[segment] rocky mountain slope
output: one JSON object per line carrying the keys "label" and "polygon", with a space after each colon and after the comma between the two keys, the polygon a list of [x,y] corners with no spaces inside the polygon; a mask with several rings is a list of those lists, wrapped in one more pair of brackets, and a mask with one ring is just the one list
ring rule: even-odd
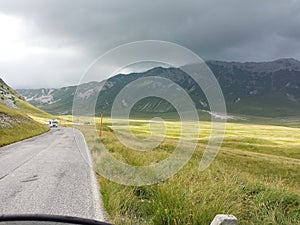
{"label": "rocky mountain slope", "polygon": [[50,115],[33,106],[26,102],[23,97],[10,87],[0,78],[0,147],[5,145],[31,137],[45,132],[49,130],[47,126],[39,123],[33,120],[29,115],[38,115],[45,116]]}
{"label": "rocky mountain slope", "polygon": [[48,112],[55,114],[70,114],[73,102],[74,93],[75,93],[77,87],[75,86],[70,86],[72,87],[67,87],[56,89],[49,89],[45,88],[37,89],[18,89],[17,91],[25,97],[28,102]]}
{"label": "rocky mountain slope", "polygon": [[[261,116],[293,116],[300,115],[300,62],[294,59],[281,59],[270,62],[248,62],[244,63],[236,62],[208,61],[207,64],[215,75],[222,89],[226,102],[228,112],[233,113]],[[97,112],[103,111],[108,112],[110,111],[114,98],[125,85],[141,77],[158,76],[172,80],[186,90],[193,100],[198,109],[209,110],[208,103],[202,91],[190,77],[179,68],[166,68],[158,67],[142,73],[120,74],[115,76],[107,80],[97,102]],[[72,86],[56,89],[48,89],[16,90],[21,94],[31,103],[51,113],[70,114],[72,110],[72,103],[77,86]],[[145,112],[169,112],[175,109],[165,100],[158,98],[147,98],[137,103],[132,111]],[[84,101],[90,101],[99,90],[104,82],[90,82],[92,83],[82,84],[80,88],[81,92],[79,96]]]}
{"label": "rocky mountain slope", "polygon": [[22,95],[18,94],[15,90],[10,87],[0,78],[0,101],[1,103],[6,105],[12,108],[16,109],[18,108],[16,104],[16,100],[18,99],[25,100],[25,99]]}

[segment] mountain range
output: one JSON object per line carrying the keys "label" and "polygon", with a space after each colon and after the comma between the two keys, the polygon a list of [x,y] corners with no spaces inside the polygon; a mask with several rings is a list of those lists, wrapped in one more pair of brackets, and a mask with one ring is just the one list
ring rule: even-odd
{"label": "mountain range", "polygon": [[[226,103],[227,111],[230,113],[248,115],[272,117],[300,116],[300,61],[290,58],[285,58],[267,62],[237,62],[207,61],[206,63],[217,79],[223,92]],[[194,102],[195,106],[200,110],[209,110],[209,105],[205,96],[200,88],[192,78],[179,68],[170,68],[156,67],[144,72],[125,74],[119,74],[108,79],[107,81],[86,83],[79,86],[72,86],[60,88],[18,89],[17,92],[24,96],[30,103],[52,114],[71,114],[74,95],[77,89],[81,91],[77,95],[83,101],[91,101],[102,87],[101,93],[98,98],[96,106],[96,112],[110,112],[114,99],[124,86],[137,79],[143,77],[155,76],[170,79],[184,89],[189,95]],[[132,111],[138,112],[157,113],[171,112],[175,110],[173,106],[165,100],[157,97],[149,97],[140,101],[133,107]],[[159,88],[165,88],[163,85]]]}

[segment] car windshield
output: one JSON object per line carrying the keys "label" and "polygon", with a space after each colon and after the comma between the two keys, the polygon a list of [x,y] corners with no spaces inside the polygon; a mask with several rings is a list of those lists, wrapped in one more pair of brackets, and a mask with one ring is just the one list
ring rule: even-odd
{"label": "car windshield", "polygon": [[0,224],[113,224],[166,225],[277,224],[300,224],[300,0],[272,0],[268,1],[248,0],[167,0],[161,1],[109,0],[0,0]]}

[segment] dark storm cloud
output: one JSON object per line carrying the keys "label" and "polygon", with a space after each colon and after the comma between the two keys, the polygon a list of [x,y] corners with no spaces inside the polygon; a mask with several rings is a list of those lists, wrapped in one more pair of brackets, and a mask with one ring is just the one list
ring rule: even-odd
{"label": "dark storm cloud", "polygon": [[[299,48],[300,32],[300,2],[291,0],[256,1],[232,0],[220,1],[212,0],[176,1],[172,0],[162,1],[142,1],[138,0],[128,1],[76,0],[21,0],[17,1],[11,0],[1,0],[0,5],[0,13],[20,18],[30,27],[29,38],[25,38],[24,42],[29,46],[39,46],[53,50],[69,49],[73,54],[68,55],[58,54],[56,59],[60,62],[50,62],[56,55],[49,59],[47,55],[39,58],[40,70],[44,70],[44,74],[65,78],[57,79],[62,82],[46,83],[49,85],[62,85],[78,81],[80,76],[91,61],[108,50],[124,43],[146,39],[156,39],[175,42],[189,48],[203,58],[208,59],[214,59],[244,61],[252,61],[269,60],[284,57],[291,57],[300,58]],[[28,64],[25,71],[26,76],[37,76],[35,71],[28,69]],[[5,71],[12,71],[15,75],[20,74],[17,68]],[[26,62],[20,62],[20,68]],[[31,62],[27,59],[26,64]]]}

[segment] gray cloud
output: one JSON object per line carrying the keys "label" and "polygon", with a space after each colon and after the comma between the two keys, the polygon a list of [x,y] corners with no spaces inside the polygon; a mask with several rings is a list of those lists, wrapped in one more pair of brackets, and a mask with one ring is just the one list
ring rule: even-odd
{"label": "gray cloud", "polygon": [[284,57],[294,57],[300,59],[299,45],[300,33],[300,2],[293,0],[252,1],[230,0],[196,0],[178,1],[174,0],[158,1],[146,1],[134,0],[130,1],[84,0],[2,0],[0,4],[0,13],[18,18],[23,22],[26,32],[22,34],[22,41],[26,46],[46,50],[32,54],[24,59],[20,59],[0,62],[0,74],[12,85],[16,87],[53,87],[75,84],[88,66],[94,59],[112,48],[124,43],[146,39],[156,39],[174,42],[187,47],[205,59],[212,59],[246,61],[254,61],[269,60]]}

